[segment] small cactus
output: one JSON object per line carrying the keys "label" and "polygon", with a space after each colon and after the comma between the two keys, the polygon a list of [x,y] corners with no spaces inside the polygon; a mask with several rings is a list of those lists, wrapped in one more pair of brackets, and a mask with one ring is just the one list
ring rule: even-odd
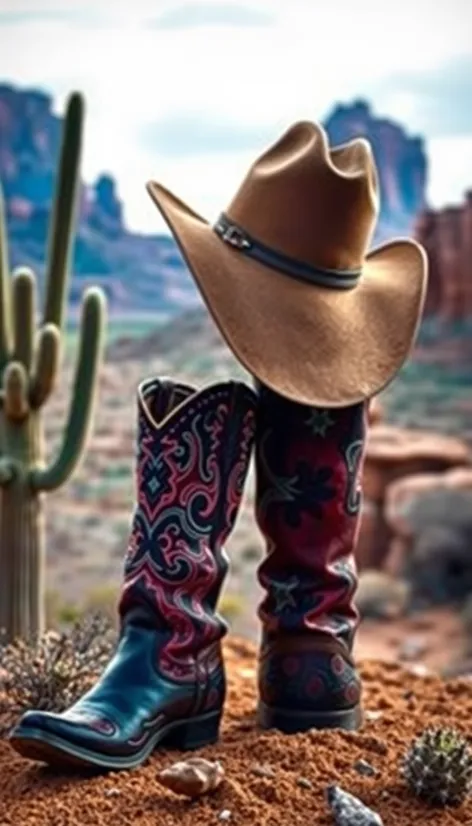
{"label": "small cactus", "polygon": [[429,728],[424,731],[411,745],[405,756],[402,768],[403,776],[414,793],[422,799],[434,805],[445,806],[458,806],[470,795],[472,788],[472,755],[466,739],[457,730],[450,728]]}
{"label": "small cactus", "polygon": [[49,252],[46,273],[44,312],[36,331],[36,278],[29,269],[22,268],[10,274],[2,194],[0,190],[0,627],[10,640],[20,637],[28,638],[42,632],[44,625],[44,526],[42,512],[42,494],[57,489],[69,479],[82,456],[91,420],[98,365],[102,348],[105,302],[101,291],[93,287],[86,293],[83,305],[79,353],[70,410],[61,447],[56,458],[47,466],[44,459],[42,408],[52,392],[57,378],[78,186],[83,120],[83,99],[77,92],[70,97],[66,113],[56,192],[49,235]]}

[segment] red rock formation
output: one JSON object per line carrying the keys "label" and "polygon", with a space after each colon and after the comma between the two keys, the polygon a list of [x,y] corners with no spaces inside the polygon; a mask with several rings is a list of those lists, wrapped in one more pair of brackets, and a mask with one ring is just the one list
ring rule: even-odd
{"label": "red rock formation", "polygon": [[[180,314],[184,309],[201,306],[201,299],[187,271],[176,246],[168,236],[148,236],[130,231],[125,225],[122,206],[114,179],[109,175],[100,175],[93,187],[81,182],[79,193],[78,228],[74,250],[72,287],[70,295],[71,309],[77,310],[84,288],[88,282],[102,286],[108,296],[110,311],[127,312],[156,311],[156,316]],[[23,265],[32,266],[38,274],[41,288],[47,245],[48,222],[54,189],[62,126],[61,119],[55,114],[51,97],[41,91],[17,89],[9,84],[0,84],[0,182],[5,201],[9,240],[10,261],[12,268]]]}
{"label": "red rock formation", "polygon": [[428,255],[430,267],[429,285],[425,313],[429,315],[436,315],[445,321],[455,321],[472,317],[472,191],[468,191],[465,202],[462,206],[448,207],[438,211],[427,210],[420,215],[415,228],[415,236],[424,245]]}
{"label": "red rock formation", "polygon": [[469,446],[463,440],[426,431],[406,429],[378,422],[371,427],[367,444],[363,475],[363,490],[364,496],[362,517],[356,555],[359,569],[384,567],[395,535],[392,526],[392,519],[387,517],[387,508],[392,512],[391,499],[387,499],[387,492],[401,481],[416,478],[418,474],[435,474],[434,478],[441,479],[446,472],[453,469],[456,474],[461,471],[455,482],[455,487],[466,487],[470,484],[472,456]]}
{"label": "red rock formation", "polygon": [[388,119],[375,117],[366,101],[358,100],[349,105],[337,105],[326,121],[325,126],[331,142],[338,144],[359,136],[365,136],[371,144],[378,169],[381,200],[380,220],[376,235],[376,241],[385,240],[392,236],[411,232],[418,213],[424,209],[427,173],[427,160],[422,140],[417,137],[410,137],[402,126]]}

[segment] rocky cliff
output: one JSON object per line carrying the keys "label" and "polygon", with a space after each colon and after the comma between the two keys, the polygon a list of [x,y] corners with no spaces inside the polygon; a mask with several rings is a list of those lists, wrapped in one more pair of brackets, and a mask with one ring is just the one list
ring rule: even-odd
{"label": "rocky cliff", "polygon": [[[91,186],[80,185],[77,238],[75,246],[71,300],[73,308],[80,299],[84,287],[90,281],[100,284],[107,294],[111,311],[155,311],[166,315],[175,313],[199,303],[198,297],[175,245],[168,236],[147,236],[129,232],[124,224],[122,204],[117,193],[115,181],[109,175],[103,175]],[[12,265],[31,265],[41,274],[45,256],[48,224],[61,136],[61,120],[52,112],[52,101],[49,95],[36,91],[20,91],[8,85],[0,85],[0,179],[5,195]]]}
{"label": "rocky cliff", "polygon": [[[78,233],[75,247],[72,304],[76,304],[87,281],[99,283],[107,292],[111,311],[148,311],[152,309],[165,315],[171,315],[201,303],[173,240],[166,236],[148,236],[131,233],[125,225],[122,207],[113,178],[103,174],[91,187],[81,184]],[[47,227],[60,141],[61,121],[53,112],[51,97],[41,91],[20,90],[8,85],[0,85],[0,179],[5,192],[11,253],[13,265],[24,264],[33,266],[41,273],[46,249]],[[426,159],[421,141],[407,136],[401,127],[389,121],[375,118],[365,102],[356,102],[350,106],[337,106],[325,124],[332,140],[339,143],[355,135],[366,135],[372,142],[379,168],[383,197],[381,218],[376,240],[387,238],[399,232],[407,232],[416,213],[425,206]]]}
{"label": "rocky cliff", "polygon": [[388,119],[375,117],[366,101],[358,100],[350,105],[337,105],[326,121],[325,126],[332,143],[338,144],[343,143],[355,137],[364,136],[371,142],[378,170],[381,199],[381,213],[375,241],[383,241],[395,235],[410,232],[418,212],[424,209],[427,178],[427,159],[422,139],[418,137],[410,137],[400,125]]}
{"label": "rocky cliff", "polygon": [[428,253],[430,267],[429,284],[426,308],[427,315],[435,315],[448,323],[472,318],[472,190],[466,194],[465,203],[460,206],[453,206],[438,211],[426,210],[421,213],[415,226],[415,235],[425,247]]}

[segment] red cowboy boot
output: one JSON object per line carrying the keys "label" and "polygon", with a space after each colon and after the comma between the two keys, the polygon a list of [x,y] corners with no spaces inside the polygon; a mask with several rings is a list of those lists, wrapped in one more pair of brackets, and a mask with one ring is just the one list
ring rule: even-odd
{"label": "red cowboy boot", "polygon": [[33,710],[23,716],[11,737],[12,746],[24,756],[62,765],[70,763],[116,769],[130,768],[141,764],[157,745],[184,749],[200,747],[217,740],[225,693],[225,679],[220,642],[227,629],[215,607],[228,566],[222,546],[234,524],[243,491],[255,428],[255,393],[243,384],[232,382],[216,385],[198,392],[187,386],[147,379],[138,390],[139,432],[137,480],[138,498],[125,565],[125,577],[119,606],[121,633],[117,651],[98,683],[70,709],[60,715]]}
{"label": "red cowboy boot", "polygon": [[267,542],[267,555],[259,570],[259,581],[267,593],[259,609],[263,630],[259,669],[259,720],[262,726],[292,733],[314,728],[357,728],[361,721],[360,701],[361,685],[351,654],[358,617],[353,601],[357,581],[354,551],[357,534],[361,496],[358,481],[362,462],[366,423],[365,406],[361,404],[342,409],[318,409],[300,405],[282,398],[265,387],[260,387],[256,449],[256,472],[257,484],[256,515],[259,526]]}

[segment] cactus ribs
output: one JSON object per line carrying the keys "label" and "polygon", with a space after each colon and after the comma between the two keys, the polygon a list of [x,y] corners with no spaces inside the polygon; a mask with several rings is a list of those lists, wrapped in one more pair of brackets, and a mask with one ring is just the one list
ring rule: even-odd
{"label": "cactus ribs", "polygon": [[43,605],[44,527],[42,511],[42,494],[57,489],[69,479],[82,456],[91,420],[97,373],[102,346],[105,302],[102,292],[95,288],[88,289],[83,301],[79,349],[73,393],[62,443],[56,458],[47,466],[44,461],[42,410],[53,389],[58,373],[61,342],[64,335],[64,311],[74,224],[83,122],[83,99],[74,93],[68,101],[55,199],[50,227],[44,308],[39,327],[36,331],[36,277],[30,269],[22,268],[10,275],[6,228],[2,194],[0,190],[0,626],[9,638],[35,636],[43,630]]}

